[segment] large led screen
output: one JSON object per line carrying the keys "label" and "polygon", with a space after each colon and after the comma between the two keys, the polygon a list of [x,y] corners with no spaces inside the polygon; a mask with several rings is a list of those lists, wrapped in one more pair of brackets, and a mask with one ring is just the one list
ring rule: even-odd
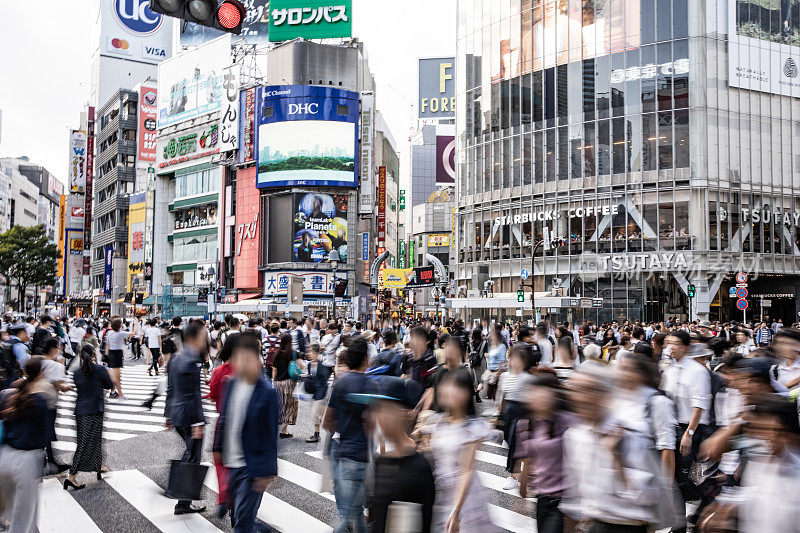
{"label": "large led screen", "polygon": [[358,171],[355,163],[356,157],[358,110],[358,93],[341,89],[315,86],[267,86],[258,88],[255,99],[255,123],[253,144],[256,148],[255,158],[258,163],[257,186],[262,188],[284,186],[333,186],[358,187]]}
{"label": "large led screen", "polygon": [[260,184],[297,183],[310,184],[331,184],[336,183],[353,184],[355,174],[355,123],[313,120],[315,121],[291,121],[266,124],[259,127],[258,179]]}

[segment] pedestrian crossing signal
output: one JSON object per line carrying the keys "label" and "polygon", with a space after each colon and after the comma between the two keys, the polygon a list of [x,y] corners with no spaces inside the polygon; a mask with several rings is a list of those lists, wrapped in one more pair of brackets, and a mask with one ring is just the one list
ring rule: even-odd
{"label": "pedestrian crossing signal", "polygon": [[517,301],[521,303],[525,301],[524,296],[524,291],[521,289],[517,291]]}
{"label": "pedestrian crossing signal", "polygon": [[692,299],[695,297],[695,285],[693,284],[689,284],[687,292],[689,298]]}

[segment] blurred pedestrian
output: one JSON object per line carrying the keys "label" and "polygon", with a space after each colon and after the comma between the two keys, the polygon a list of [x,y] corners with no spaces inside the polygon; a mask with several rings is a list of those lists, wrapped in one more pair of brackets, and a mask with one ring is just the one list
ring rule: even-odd
{"label": "blurred pedestrian", "polygon": [[290,366],[295,362],[303,368],[304,364],[297,358],[297,352],[292,349],[293,343],[291,334],[286,333],[281,336],[279,347],[272,365],[272,381],[281,401],[280,424],[279,438],[293,438],[292,434],[288,433],[288,426],[296,424],[298,409],[298,400],[293,396],[296,380],[290,373]]}
{"label": "blurred pedestrian", "polygon": [[227,380],[213,445],[215,462],[223,464],[229,473],[229,489],[233,505],[232,514],[233,532],[246,533],[268,529],[261,524],[256,525],[256,516],[264,492],[277,475],[277,437],[280,412],[279,399],[275,389],[263,378],[260,335],[245,332],[235,336],[226,344],[233,343],[230,364],[234,371],[234,378]]}

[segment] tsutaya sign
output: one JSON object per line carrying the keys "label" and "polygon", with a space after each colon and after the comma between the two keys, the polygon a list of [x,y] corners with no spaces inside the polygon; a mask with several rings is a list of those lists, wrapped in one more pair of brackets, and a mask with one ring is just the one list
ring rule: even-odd
{"label": "tsutaya sign", "polygon": [[782,211],[779,209],[757,209],[741,208],[742,222],[748,222],[749,217],[753,223],[773,223],[778,224],[782,223],[790,227],[793,221],[795,226],[800,226],[800,212],[796,211]]}
{"label": "tsutaya sign", "polygon": [[495,218],[495,226],[501,226],[539,221],[546,221],[567,218],[586,218],[598,215],[602,216],[619,214],[619,205],[603,205],[601,206],[595,206],[572,208],[565,210],[541,210],[511,215],[505,215]]}
{"label": "tsutaya sign", "polygon": [[596,263],[592,265],[587,265],[591,271],[594,266],[600,271],[624,271],[624,272],[641,270],[646,271],[653,271],[664,270],[677,271],[681,269],[687,269],[689,266],[686,255],[682,253],[668,252],[656,252],[652,253],[633,253],[613,255],[600,255],[596,256]]}

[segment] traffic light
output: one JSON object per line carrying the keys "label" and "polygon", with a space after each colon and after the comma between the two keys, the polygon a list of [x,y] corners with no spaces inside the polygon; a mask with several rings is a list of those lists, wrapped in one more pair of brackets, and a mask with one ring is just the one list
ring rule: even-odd
{"label": "traffic light", "polygon": [[687,293],[689,298],[692,299],[695,297],[695,285],[693,284],[689,284],[688,287]]}
{"label": "traffic light", "polygon": [[243,21],[247,12],[240,0],[150,0],[150,8],[153,12],[160,13],[204,26],[235,34],[241,33]]}
{"label": "traffic light", "polygon": [[523,303],[525,300],[524,295],[524,291],[521,289],[520,288],[517,292],[517,301],[521,303]]}

